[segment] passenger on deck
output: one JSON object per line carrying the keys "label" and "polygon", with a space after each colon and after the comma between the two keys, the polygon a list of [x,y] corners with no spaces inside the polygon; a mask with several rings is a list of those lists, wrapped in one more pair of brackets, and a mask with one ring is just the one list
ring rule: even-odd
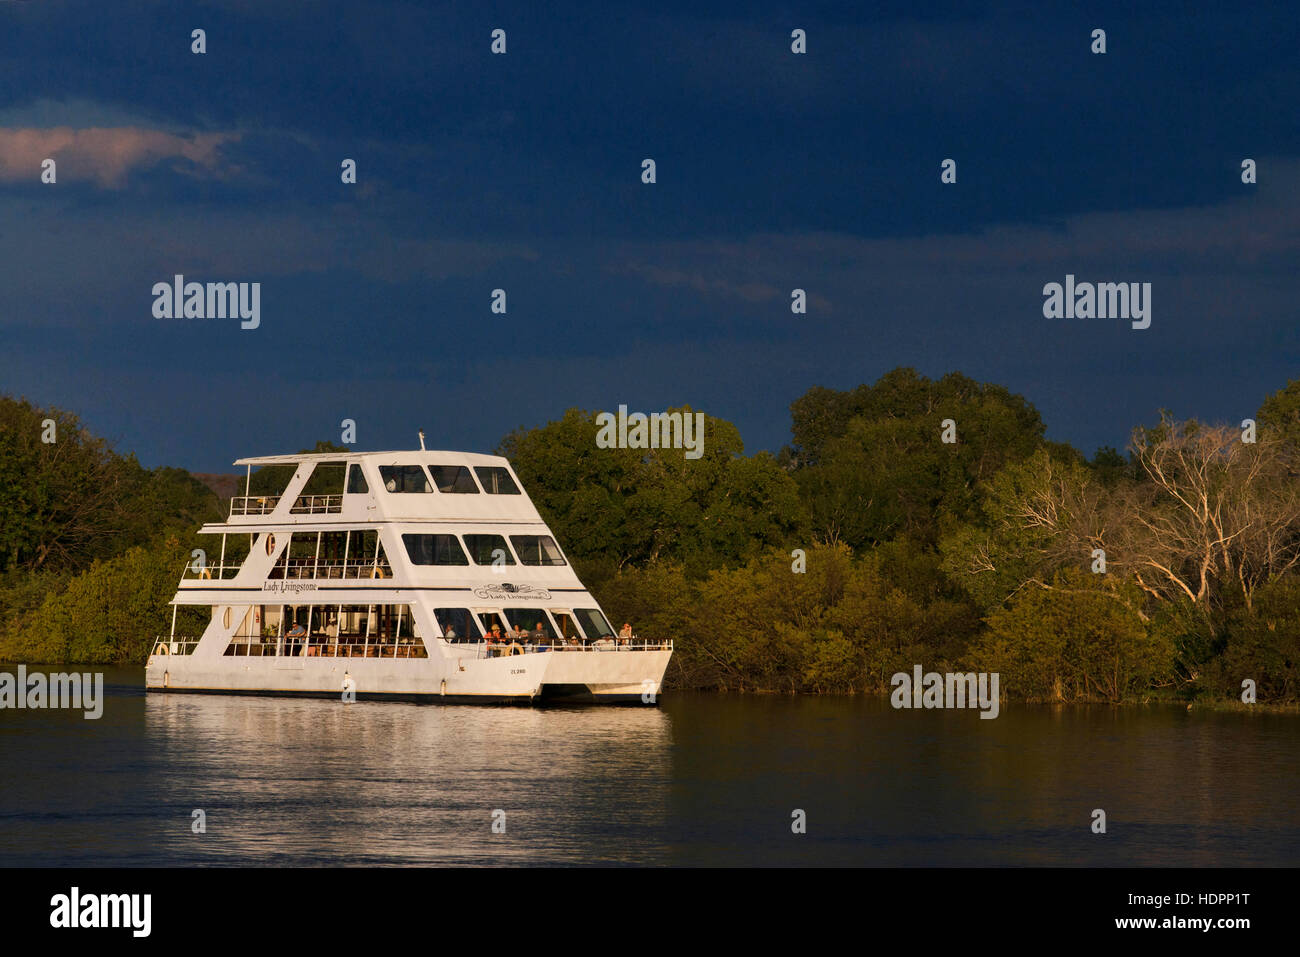
{"label": "passenger on deck", "polygon": [[307,632],[303,626],[299,623],[295,622],[285,636],[286,640],[286,654],[290,656],[296,655],[298,647],[307,636]]}
{"label": "passenger on deck", "polygon": [[633,632],[632,627],[629,622],[625,622],[622,627],[619,633],[619,643],[625,645],[630,643],[633,637]]}
{"label": "passenger on deck", "polygon": [[500,624],[494,623],[486,637],[487,643],[487,651],[488,657],[492,657],[494,653],[494,646],[504,640],[500,628]]}

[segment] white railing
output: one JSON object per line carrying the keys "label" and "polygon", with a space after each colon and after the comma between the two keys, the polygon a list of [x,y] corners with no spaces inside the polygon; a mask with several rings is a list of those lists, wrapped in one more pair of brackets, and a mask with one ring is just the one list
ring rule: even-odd
{"label": "white railing", "polygon": [[[343,494],[330,494],[328,495],[303,495],[295,499],[290,509],[290,514],[328,514],[342,512]],[[282,496],[277,495],[234,496],[231,500],[230,516],[269,515],[280,505]]]}
{"label": "white railing", "polygon": [[673,650],[672,640],[658,641],[645,641],[637,638],[623,643],[609,638],[586,644],[579,642],[517,642],[510,640],[491,642],[478,642],[473,644],[476,658],[508,657],[513,655],[537,653],[583,653],[649,651]]}
{"label": "white railing", "polygon": [[263,515],[269,514],[277,507],[281,497],[277,495],[272,496],[264,495],[262,496],[238,496],[231,499],[230,516]]}
{"label": "white railing", "polygon": [[427,650],[420,639],[401,639],[396,642],[372,640],[347,636],[341,641],[325,636],[313,637],[309,645],[298,639],[285,639],[279,643],[273,636],[263,636],[262,641],[252,640],[242,641],[237,638],[227,646],[223,656],[246,657],[272,657],[289,658],[293,657],[396,658],[427,658]]}
{"label": "white railing", "polygon": [[198,569],[194,568],[193,562],[187,562],[182,575],[182,580],[200,580],[213,579],[220,580],[235,577],[242,566],[242,561],[237,564],[207,564]]}
{"label": "white railing", "polygon": [[345,562],[337,560],[316,559],[311,557],[291,557],[276,564],[272,569],[269,578],[308,579],[370,579],[393,578],[392,568],[385,562],[376,563],[372,561]]}
{"label": "white railing", "polygon": [[342,511],[343,497],[340,493],[336,495],[307,495],[301,496],[295,501],[290,510],[291,514],[315,514],[338,513]]}
{"label": "white railing", "polygon": [[188,655],[192,653],[199,642],[199,638],[191,636],[156,636],[156,643],[151,654],[155,656],[162,655]]}

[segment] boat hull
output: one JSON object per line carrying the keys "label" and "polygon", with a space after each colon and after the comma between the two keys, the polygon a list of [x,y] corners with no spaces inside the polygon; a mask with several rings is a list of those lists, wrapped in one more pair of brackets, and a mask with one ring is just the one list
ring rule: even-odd
{"label": "boat hull", "polygon": [[654,706],[672,652],[668,650],[597,652],[533,652],[498,658],[440,658],[404,659],[288,657],[253,658],[194,655],[151,655],[146,667],[147,691],[275,695],[342,698],[347,684],[357,699],[411,700],[437,703],[526,704],[631,704]]}

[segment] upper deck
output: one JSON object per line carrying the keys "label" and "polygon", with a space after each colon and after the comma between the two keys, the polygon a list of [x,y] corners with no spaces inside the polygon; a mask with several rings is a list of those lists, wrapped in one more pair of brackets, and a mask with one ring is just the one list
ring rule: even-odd
{"label": "upper deck", "polygon": [[[247,466],[245,494],[233,497],[227,523],[206,527],[204,531],[229,531],[312,525],[431,521],[541,524],[542,520],[505,457],[484,454],[420,450],[408,451],[300,454],[242,458],[234,464]],[[261,491],[253,491],[253,468],[265,470],[258,473]],[[278,491],[267,491],[267,484],[276,484]]]}

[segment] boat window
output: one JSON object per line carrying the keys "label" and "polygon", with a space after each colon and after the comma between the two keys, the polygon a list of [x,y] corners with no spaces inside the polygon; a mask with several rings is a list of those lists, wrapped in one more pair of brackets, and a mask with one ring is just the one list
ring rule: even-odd
{"label": "boat window", "polygon": [[481,640],[482,634],[470,610],[465,608],[436,608],[433,612],[445,639],[451,642],[476,642]]}
{"label": "boat window", "polygon": [[465,543],[475,564],[480,565],[505,565],[512,566],[516,564],[503,536],[487,534],[465,534],[464,539]]}
{"label": "boat window", "polygon": [[354,463],[349,466],[347,479],[346,492],[350,494],[364,494],[369,492],[368,483],[362,470],[360,465]]}
{"label": "boat window", "polygon": [[451,565],[462,566],[470,564],[456,536],[448,534],[403,534],[402,539],[412,563],[418,565]]}
{"label": "boat window", "polygon": [[555,632],[544,609],[533,607],[506,607],[504,612],[511,627],[512,635],[515,624],[534,637],[536,628],[540,627],[548,639],[555,639]]}
{"label": "boat window", "polygon": [[504,637],[509,630],[507,625],[498,613],[489,611],[479,611],[478,616],[481,623],[485,635],[490,635],[492,626],[497,625],[500,633],[500,637]]}
{"label": "boat window", "polygon": [[475,467],[476,472],[485,492],[489,494],[509,494],[513,495],[522,494],[505,467]]}
{"label": "boat window", "polygon": [[588,639],[592,641],[607,637],[613,637],[614,633],[604,615],[597,609],[576,609],[575,613]]}
{"label": "boat window", "polygon": [[386,490],[393,493],[432,493],[433,488],[421,466],[417,465],[379,466],[380,476]]}
{"label": "boat window", "polygon": [[318,462],[313,465],[312,472],[299,495],[337,495],[344,489],[345,463],[341,462]]}
{"label": "boat window", "polygon": [[435,484],[440,492],[447,493],[472,493],[477,494],[479,490],[468,468],[456,465],[433,465],[429,467]]}
{"label": "boat window", "polygon": [[565,610],[549,609],[558,626],[560,636],[565,639],[583,637],[571,612]]}
{"label": "boat window", "polygon": [[392,571],[376,530],[353,530],[345,533],[346,559],[343,578],[384,578],[391,577]]}
{"label": "boat window", "polygon": [[519,535],[510,537],[522,564],[529,566],[550,566],[565,565],[566,562],[552,537],[541,535]]}

